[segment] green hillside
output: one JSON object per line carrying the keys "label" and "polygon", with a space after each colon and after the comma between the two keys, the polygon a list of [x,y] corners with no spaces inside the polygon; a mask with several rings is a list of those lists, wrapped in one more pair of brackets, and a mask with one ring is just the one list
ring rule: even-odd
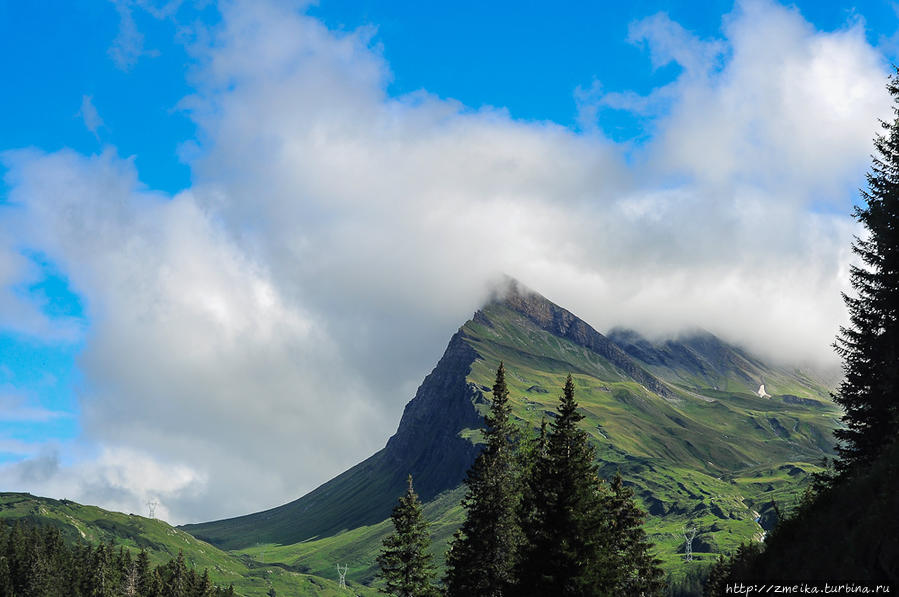
{"label": "green hillside", "polygon": [[[35,525],[57,527],[66,539],[72,542],[83,541],[94,544],[111,542],[137,552],[141,549],[146,550],[153,565],[163,564],[182,552],[188,565],[200,572],[207,568],[211,581],[223,587],[233,584],[236,594],[249,597],[265,596],[272,587],[280,597],[325,597],[345,595],[335,581],[303,573],[282,565],[265,565],[260,561],[236,554],[227,553],[159,520],[104,510],[98,507],[82,505],[68,500],[57,500],[20,493],[0,493],[0,519],[8,522],[21,521]],[[348,582],[358,595],[375,595],[376,591]]]}
{"label": "green hillside", "polygon": [[[434,553],[442,563],[444,547],[461,520],[459,483],[477,451],[478,430],[498,361],[505,361],[514,417],[523,428],[535,428],[543,417],[552,418],[566,374],[572,373],[584,419],[582,424],[596,445],[602,473],[609,477],[619,470],[650,515],[646,527],[667,570],[677,574],[735,548],[742,541],[761,537],[772,521],[774,504],[792,504],[832,448],[832,430],[840,417],[824,383],[808,372],[773,366],[704,332],[655,345],[633,332],[617,330],[606,337],[551,301],[513,286],[504,297],[484,307],[453,336],[444,355],[407,406],[398,429],[383,450],[304,497],[273,510],[234,519],[183,527],[198,537],[256,559],[261,556],[310,573],[329,575],[330,561],[350,562],[349,578],[370,583],[381,538],[389,531],[388,515],[411,472],[433,526]],[[696,529],[693,564],[684,562],[684,527]],[[760,397],[756,392],[762,383],[770,397]]]}

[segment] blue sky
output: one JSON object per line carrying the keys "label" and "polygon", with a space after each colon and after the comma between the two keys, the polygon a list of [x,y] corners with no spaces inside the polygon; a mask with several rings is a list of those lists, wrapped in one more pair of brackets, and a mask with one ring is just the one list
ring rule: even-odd
{"label": "blue sky", "polygon": [[[307,11],[335,31],[351,31],[362,26],[374,28],[373,40],[391,67],[390,94],[400,95],[423,89],[474,108],[486,105],[506,108],[514,118],[552,121],[570,127],[578,127],[575,90],[599,81],[606,90],[630,90],[644,94],[672,80],[680,70],[675,63],[653,70],[641,45],[627,42],[631,23],[661,11],[703,39],[720,36],[722,16],[732,11],[733,2],[563,2],[550,5],[539,2],[459,2],[445,5],[411,2],[335,1],[314,3]],[[79,0],[75,2],[0,3],[0,40],[7,88],[17,90],[2,96],[2,148],[33,146],[52,151],[66,146],[84,152],[95,152],[103,144],[114,144],[124,156],[135,156],[141,181],[157,189],[173,193],[190,185],[190,168],[178,158],[178,147],[197,133],[190,119],[177,104],[192,91],[188,76],[192,65],[179,29],[197,19],[212,24],[219,18],[212,5],[199,10],[187,2],[176,11],[177,23],[139,9],[130,11],[143,43],[132,64],[119,64],[111,54],[122,23],[115,2]],[[864,19],[868,41],[879,45],[895,34],[898,21],[894,2],[876,1],[862,2],[797,2],[803,16],[821,30],[839,29],[855,19]],[[638,139],[643,129],[625,114],[611,114],[601,125],[616,140]],[[79,116],[84,95],[89,96],[104,122],[94,136]],[[171,3],[159,2],[162,11]]]}
{"label": "blue sky", "polygon": [[[477,305],[489,278],[505,270],[580,313],[601,328],[623,322],[658,334],[697,324],[759,349],[783,346],[777,357],[819,362],[840,319],[854,189],[862,184],[874,123],[890,109],[881,88],[896,50],[897,8],[892,2],[596,2],[457,2],[450,4],[327,0],[310,6],[281,2],[0,1],[0,50],[5,93],[0,94],[0,234],[0,461],[8,484],[127,507],[110,480],[134,462],[170,481],[158,481],[164,511],[175,519],[196,518],[202,493],[225,487],[237,495],[217,515],[277,503],[326,479],[383,443],[415,385],[440,354],[442,343]],[[247,454],[266,453],[261,439],[286,403],[304,420],[317,412],[288,388],[298,379],[324,384],[333,371],[346,371],[350,390],[334,423],[353,430],[354,440],[336,447],[313,435],[301,449],[321,466],[279,463],[260,473],[259,491],[235,490],[202,455],[220,453],[213,427],[231,430]],[[471,254],[451,247],[492,213],[510,221],[509,242]],[[212,411],[216,420],[191,443],[172,419]],[[260,393],[261,415],[252,425],[243,420],[242,401]],[[796,319],[795,310],[813,297],[833,295]],[[571,231],[555,238],[540,227],[555,224]],[[367,357],[386,335],[392,347]],[[145,486],[127,498],[143,504]]]}

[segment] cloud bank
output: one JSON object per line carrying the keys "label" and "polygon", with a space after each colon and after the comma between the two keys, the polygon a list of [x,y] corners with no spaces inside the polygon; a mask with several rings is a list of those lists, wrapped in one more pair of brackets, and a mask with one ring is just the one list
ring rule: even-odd
{"label": "cloud bank", "polygon": [[[866,42],[861,22],[834,32],[815,31],[796,11],[766,2],[742,2],[724,20],[721,39],[700,40],[661,13],[633,24],[629,40],[646,46],[652,67],[677,62],[681,75],[647,97],[624,92],[594,95],[584,113],[598,115],[597,126],[580,133],[549,122],[518,122],[499,109],[474,110],[423,90],[400,98],[387,95],[390,67],[373,46],[369,29],[337,34],[289,4],[233,1],[221,4],[221,24],[196,36],[191,80],[196,92],[181,103],[198,125],[199,137],[184,149],[193,172],[193,186],[172,198],[143,187],[131,162],[109,147],[99,155],[29,150],[4,153],[11,204],[2,217],[16,240],[0,251],[0,303],[22,311],[21,321],[33,334],[50,334],[45,321],[8,290],[25,275],[15,247],[42,251],[66,273],[90,320],[78,364],[86,381],[80,397],[84,442],[96,448],[64,463],[52,450],[0,469],[3,485],[140,512],[149,497],[159,498],[163,516],[180,523],[240,514],[293,499],[383,446],[416,386],[436,361],[450,335],[487,296],[490,281],[506,272],[578,314],[600,330],[622,324],[660,335],[698,324],[775,358],[818,363],[831,360],[829,345],[844,314],[839,292],[846,287],[853,223],[846,215],[865,169],[878,117],[889,116],[884,59]],[[607,110],[628,110],[644,118],[651,134],[642,145],[616,144],[598,133]]]}

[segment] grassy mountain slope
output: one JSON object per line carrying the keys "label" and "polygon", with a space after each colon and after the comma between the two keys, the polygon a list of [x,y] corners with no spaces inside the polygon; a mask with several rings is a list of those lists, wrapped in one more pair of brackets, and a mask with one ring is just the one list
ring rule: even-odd
{"label": "grassy mountain slope", "polygon": [[[541,416],[552,417],[566,373],[573,372],[579,404],[585,417],[583,425],[595,444],[605,477],[619,469],[651,515],[646,526],[658,546],[657,553],[669,569],[682,568],[683,526],[695,527],[694,554],[708,554],[731,550],[741,542],[761,533],[772,516],[773,502],[792,502],[823,457],[832,454],[831,430],[837,422],[838,411],[827,399],[827,389],[804,373],[766,367],[757,359],[748,360],[758,373],[777,380],[768,391],[788,390],[791,394],[761,398],[754,392],[761,383],[750,377],[740,390],[721,391],[723,374],[712,377],[686,365],[668,369],[631,358],[631,369],[623,368],[588,347],[599,343],[583,333],[566,332],[565,312],[540,297],[526,297],[513,302],[490,305],[462,328],[481,358],[474,363],[469,378],[473,384],[490,385],[497,361],[505,361],[515,417],[533,427]],[[698,362],[720,362],[724,345],[712,337],[693,350]],[[667,393],[656,392],[634,379],[633,366],[667,386]],[[673,382],[689,374],[694,381],[690,385]],[[549,310],[551,314],[533,318],[532,312]],[[743,358],[743,352],[729,347],[729,354]]]}
{"label": "grassy mountain slope", "polygon": [[[259,558],[262,553],[267,560],[282,562],[309,573],[328,577],[333,576],[333,562],[343,562],[349,566],[348,578],[354,578],[366,582],[371,582],[378,570],[375,559],[379,553],[383,538],[394,530],[389,519],[374,525],[364,526],[329,537],[288,545],[261,545],[245,548],[239,552],[255,559]],[[463,521],[464,514],[460,504],[465,489],[461,486],[444,493],[424,505],[424,515],[431,523],[432,551],[435,563],[442,569],[445,562],[445,554],[454,533]]]}
{"label": "grassy mountain slope", "polygon": [[[441,559],[446,540],[461,520],[457,486],[476,453],[480,425],[498,361],[505,361],[514,417],[523,428],[535,428],[542,417],[552,418],[565,375],[572,372],[586,430],[595,444],[605,477],[620,470],[650,514],[646,528],[657,545],[657,553],[669,570],[683,570],[684,526],[698,529],[692,548],[698,559],[729,550],[753,536],[761,536],[776,502],[793,501],[809,475],[831,450],[831,430],[837,423],[838,411],[829,401],[825,385],[803,372],[774,367],[709,335],[689,337],[662,347],[645,342],[635,334],[620,331],[607,338],[570,313],[538,295],[513,287],[504,297],[484,307],[453,336],[446,353],[407,406],[397,432],[382,451],[301,499],[273,510],[236,519],[183,527],[197,536],[254,557],[259,552],[296,568],[327,575],[328,562],[342,558],[352,563],[349,577],[370,582],[380,538],[389,531],[389,512],[404,489],[403,478],[411,472],[434,525],[435,553]],[[754,393],[762,382],[772,397],[763,398]]]}
{"label": "grassy mountain slope", "polygon": [[[18,493],[0,493],[0,519],[8,522],[21,521],[36,525],[57,527],[68,541],[83,541],[94,544],[111,542],[135,551],[146,549],[153,565],[163,564],[183,551],[188,565],[200,571],[208,569],[210,577],[215,584],[226,587],[232,583],[236,593],[247,597],[267,595],[272,587],[279,595],[298,597],[327,597],[345,594],[334,581],[307,574],[281,566],[264,566],[250,558],[236,554],[227,553],[159,520],[104,510],[98,507],[82,505],[68,500],[57,500]],[[353,584],[353,588],[359,595],[375,595],[373,590]]]}

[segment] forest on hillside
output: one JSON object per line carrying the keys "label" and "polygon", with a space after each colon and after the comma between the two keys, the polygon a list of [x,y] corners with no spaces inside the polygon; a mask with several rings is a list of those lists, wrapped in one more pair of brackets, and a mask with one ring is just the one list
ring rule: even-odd
{"label": "forest on hillside", "polygon": [[233,587],[217,587],[210,581],[207,569],[200,573],[186,565],[183,552],[164,565],[152,566],[147,552],[142,550],[135,556],[126,548],[103,543],[93,546],[85,542],[67,543],[58,529],[53,526],[39,527],[19,521],[12,524],[0,519],[0,597],[225,597],[235,595]]}

